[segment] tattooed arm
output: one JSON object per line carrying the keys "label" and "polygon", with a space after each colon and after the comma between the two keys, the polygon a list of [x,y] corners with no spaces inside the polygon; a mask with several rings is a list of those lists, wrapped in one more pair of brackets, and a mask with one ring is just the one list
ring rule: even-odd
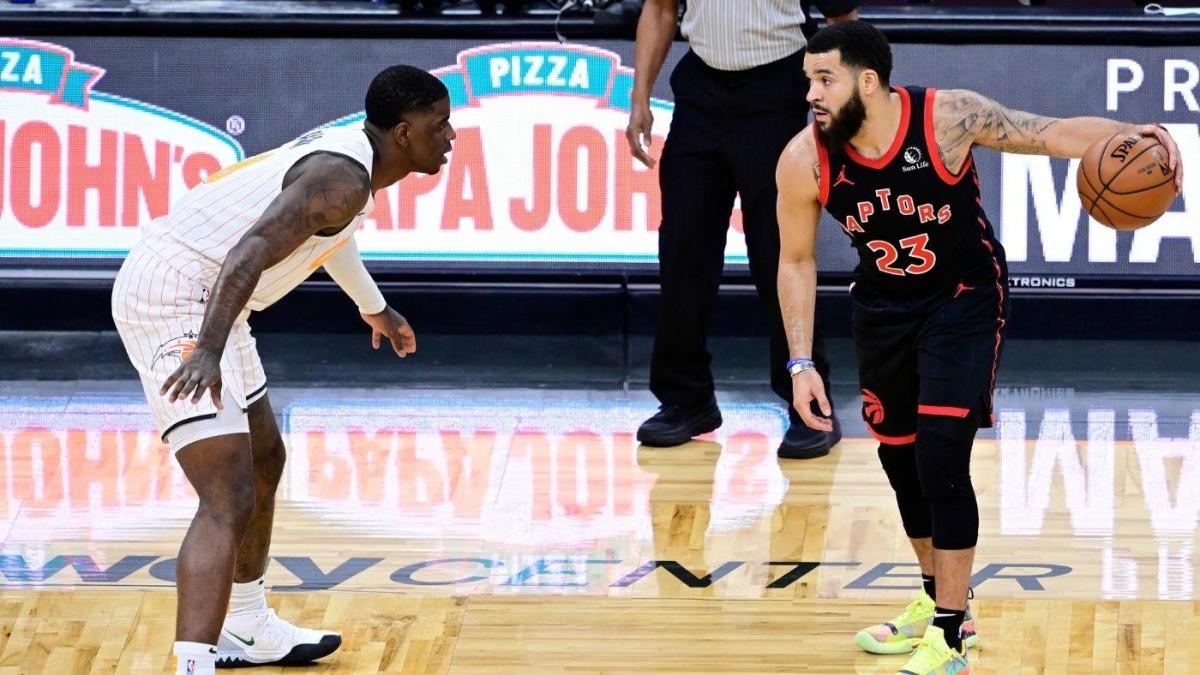
{"label": "tattooed arm", "polygon": [[[1005,152],[1071,158],[1082,157],[1093,143],[1123,132],[1156,137],[1168,151],[1170,165],[1174,169],[1178,164],[1178,150],[1172,138],[1162,127],[1151,125],[1138,125],[1097,117],[1052,118],[1010,109],[995,101],[970,90],[940,90],[934,97],[934,129],[938,150],[944,165],[953,173],[957,173],[965,163],[972,146],[977,145]],[[1181,170],[1177,184],[1182,185]]]}
{"label": "tattooed arm", "polygon": [[220,409],[220,360],[234,321],[246,306],[264,270],[282,261],[314,234],[334,234],[349,223],[366,204],[370,193],[368,176],[362,167],[343,157],[318,153],[304,158],[290,169],[284,177],[284,188],[268,207],[258,221],[229,252],[224,262],[207,305],[196,347],[191,356],[166,381],[159,391],[162,396],[169,392],[172,403],[194,391],[193,402],[198,402],[206,390],[211,390],[214,403]]}

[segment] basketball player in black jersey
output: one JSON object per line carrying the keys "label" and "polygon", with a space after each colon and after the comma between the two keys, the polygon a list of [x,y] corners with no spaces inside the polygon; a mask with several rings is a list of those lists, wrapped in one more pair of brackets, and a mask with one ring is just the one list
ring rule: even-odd
{"label": "basketball player in black jersey", "polygon": [[906,653],[916,649],[901,673],[957,673],[968,669],[966,651],[976,638],[967,612],[968,584],[979,527],[978,508],[968,468],[975,431],[992,424],[992,392],[1003,345],[1009,305],[1005,256],[983,209],[971,150],[976,145],[1001,151],[1081,158],[1091,143],[1123,131],[1156,137],[1168,151],[1170,167],[1177,170],[1177,190],[1183,186],[1176,145],[1164,129],[1097,118],[1054,119],[1012,110],[972,91],[889,86],[892,55],[884,34],[864,22],[850,21],[825,28],[810,41],[804,63],[815,122],[791,140],[777,164],[778,214],[782,245],[778,283],[782,313],[790,345],[795,407],[809,427],[828,430],[831,411],[810,353],[816,280],[815,245],[820,210],[823,206],[841,226],[860,256],[851,290],[864,419],[879,444],[879,456],[896,496],[904,528],[919,560],[925,584],[912,604],[896,620],[860,631],[855,641],[873,653]]}

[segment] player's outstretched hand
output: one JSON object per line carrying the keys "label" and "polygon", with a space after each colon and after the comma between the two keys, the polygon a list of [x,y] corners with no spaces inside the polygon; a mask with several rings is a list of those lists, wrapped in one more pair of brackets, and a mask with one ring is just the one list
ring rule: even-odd
{"label": "player's outstretched hand", "polygon": [[395,352],[399,357],[403,358],[417,349],[415,334],[406,319],[390,307],[386,307],[382,312],[373,315],[361,314],[362,318],[372,328],[372,347],[377,350],[381,347],[381,338],[386,337],[391,343]]}
{"label": "player's outstretched hand", "polygon": [[1183,185],[1183,168],[1178,147],[1171,135],[1164,127],[1156,124],[1148,124],[1137,127],[1136,132],[1143,137],[1152,137],[1158,140],[1168,152],[1168,167],[1175,172],[1176,195],[1182,195]]}
{"label": "player's outstretched hand", "polygon": [[167,396],[169,391],[169,400],[172,404],[181,399],[186,400],[191,393],[191,403],[195,404],[199,402],[206,391],[210,392],[212,400],[218,410],[223,409],[221,398],[222,383],[219,356],[207,350],[196,348],[186,359],[167,379],[160,389],[160,395]]}
{"label": "player's outstretched hand", "polygon": [[[793,377],[793,405],[806,425],[813,429],[828,432],[833,430],[831,418],[832,410],[825,392],[823,381],[819,373],[814,368],[803,372]],[[811,404],[815,399],[823,417],[819,417],[813,413]]]}

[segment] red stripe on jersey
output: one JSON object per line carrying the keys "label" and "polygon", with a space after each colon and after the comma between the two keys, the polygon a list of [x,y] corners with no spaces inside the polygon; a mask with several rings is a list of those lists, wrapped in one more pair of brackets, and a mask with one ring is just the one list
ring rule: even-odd
{"label": "red stripe on jersey", "polygon": [[819,162],[819,202],[824,206],[828,200],[830,188],[830,173],[831,169],[828,152],[814,129],[813,133],[813,137],[817,150]]}
{"label": "red stripe on jersey", "polygon": [[878,433],[868,424],[867,427],[869,432],[876,440],[885,445],[904,445],[916,442],[917,436],[915,433],[907,436],[888,436]]}
{"label": "red stripe on jersey", "polygon": [[[995,285],[998,293],[997,320],[997,326],[995,338],[994,351],[988,394],[988,406],[990,410],[993,406],[994,391],[1003,337],[1003,330],[1006,324],[1004,310],[1005,288],[1001,282],[1002,276],[1002,271],[995,253],[994,248],[986,238],[981,236],[981,240],[991,254],[991,259],[996,275]],[[980,217],[978,221],[986,234],[986,222]]]}
{"label": "red stripe on jersey", "polygon": [[966,408],[950,406],[943,406],[925,405],[923,404],[918,406],[918,414],[922,414],[960,418],[966,418],[970,413],[970,409]]}

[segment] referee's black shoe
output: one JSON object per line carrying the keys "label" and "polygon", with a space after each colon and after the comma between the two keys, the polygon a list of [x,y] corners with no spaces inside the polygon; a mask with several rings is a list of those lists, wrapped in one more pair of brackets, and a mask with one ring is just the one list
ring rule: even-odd
{"label": "referee's black shoe", "polygon": [[683,444],[695,437],[716,430],[722,423],[721,414],[714,398],[710,398],[700,403],[688,406],[669,404],[662,405],[657,413],[641,424],[637,432],[637,440],[644,445],[658,447],[670,447]]}
{"label": "referee's black shoe", "polygon": [[833,431],[825,432],[808,427],[794,410],[790,410],[790,425],[778,449],[777,454],[779,458],[790,459],[811,459],[828,455],[832,447],[836,445],[842,438],[840,423],[835,412],[832,416]]}

